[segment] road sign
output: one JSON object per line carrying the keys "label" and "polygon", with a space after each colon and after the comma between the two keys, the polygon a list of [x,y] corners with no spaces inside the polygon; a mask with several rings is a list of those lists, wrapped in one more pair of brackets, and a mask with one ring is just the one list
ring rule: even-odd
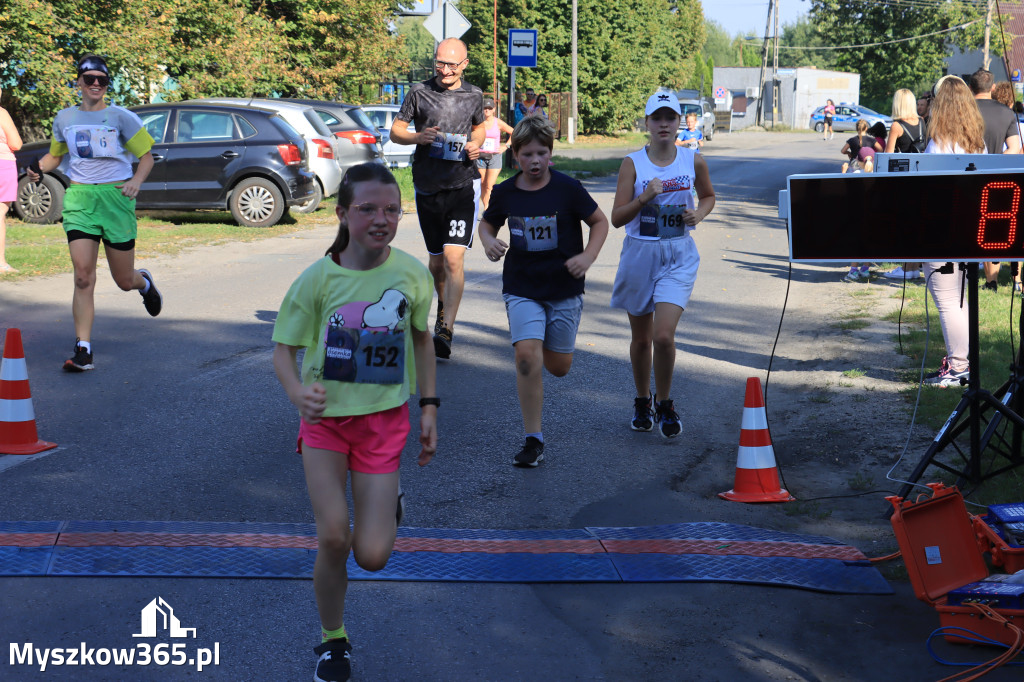
{"label": "road sign", "polygon": [[508,67],[527,67],[532,68],[537,66],[537,29],[508,29]]}
{"label": "road sign", "polygon": [[472,25],[464,15],[462,15],[454,5],[447,1],[424,20],[423,27],[439,42],[447,38],[460,38]]}
{"label": "road sign", "polygon": [[717,99],[724,99],[726,96],[726,89],[723,87],[717,87],[714,92],[714,97],[717,101]]}
{"label": "road sign", "polygon": [[1021,82],[1022,80],[1021,76],[1021,72],[1018,68],[1011,71],[1011,81],[1016,82]]}
{"label": "road sign", "polygon": [[434,10],[434,0],[400,0],[398,13],[403,16],[426,16],[431,14]]}

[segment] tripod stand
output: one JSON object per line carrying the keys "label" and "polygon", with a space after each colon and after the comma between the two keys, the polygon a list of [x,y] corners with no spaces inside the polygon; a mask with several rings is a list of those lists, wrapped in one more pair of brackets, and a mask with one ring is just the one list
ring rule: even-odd
{"label": "tripod stand", "polygon": [[[993,393],[981,388],[979,350],[978,309],[978,262],[966,263],[969,315],[969,347],[968,354],[970,373],[967,388],[957,405],[899,492],[899,497],[906,498],[927,467],[932,465],[958,476],[956,484],[959,488],[966,482],[977,484],[1024,463],[1021,446],[1024,433],[1024,419],[1021,415],[1024,407],[1024,347],[1019,348],[1011,368],[1011,377]],[[950,446],[955,450],[960,464],[949,464],[937,460],[937,455]],[[992,466],[982,473],[982,453],[987,449],[992,449]],[[969,451],[965,452],[955,440],[965,431],[969,429]],[[1005,426],[1013,431],[1008,441],[1006,437],[1006,428],[997,433],[1004,417],[1010,422]],[[1024,315],[1018,322],[1020,331],[1024,334]],[[996,468],[996,459],[1003,457],[1007,462]]]}

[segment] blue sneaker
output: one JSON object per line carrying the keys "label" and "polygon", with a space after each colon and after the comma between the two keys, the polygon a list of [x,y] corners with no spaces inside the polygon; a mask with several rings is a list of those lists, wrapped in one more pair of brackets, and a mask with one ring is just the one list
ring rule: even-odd
{"label": "blue sneaker", "polygon": [[634,415],[630,424],[631,429],[635,431],[649,432],[653,427],[654,412],[652,408],[653,400],[653,394],[645,398],[638,397],[634,399]]}
{"label": "blue sneaker", "polygon": [[681,421],[678,415],[674,409],[672,400],[664,400],[657,403],[654,420],[658,425],[660,434],[666,439],[678,436],[681,432]]}

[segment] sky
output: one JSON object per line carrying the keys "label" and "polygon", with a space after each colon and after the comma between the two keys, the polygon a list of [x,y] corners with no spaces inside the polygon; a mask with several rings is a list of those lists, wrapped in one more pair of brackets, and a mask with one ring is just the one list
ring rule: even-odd
{"label": "sky", "polygon": [[[751,30],[758,36],[762,35],[767,21],[769,0],[702,0],[705,18],[716,22],[721,25],[730,36]],[[808,12],[811,3],[806,0],[779,0],[779,26],[789,23],[795,23],[800,16]]]}

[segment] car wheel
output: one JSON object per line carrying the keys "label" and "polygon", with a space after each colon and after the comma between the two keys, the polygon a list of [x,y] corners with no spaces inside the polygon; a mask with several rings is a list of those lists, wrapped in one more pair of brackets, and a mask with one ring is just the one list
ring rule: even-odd
{"label": "car wheel", "polygon": [[815,123],[814,127],[814,131],[818,133],[823,133],[825,128],[824,123],[819,121],[820,122]]}
{"label": "car wheel", "polygon": [[44,174],[40,182],[36,183],[30,181],[27,175],[22,176],[19,180],[17,188],[17,195],[14,204],[15,211],[19,218],[25,222],[39,224],[50,224],[58,222],[62,214],[65,188],[57,179],[49,175]]}
{"label": "car wheel", "polygon": [[262,178],[255,177],[243,180],[233,190],[229,204],[233,217],[240,225],[248,227],[268,227],[277,223],[283,215],[285,208],[283,194],[272,181]]}
{"label": "car wheel", "polygon": [[313,195],[303,203],[294,205],[291,207],[296,213],[303,214],[308,214],[314,212],[319,206],[323,198],[323,192],[318,180],[314,180],[313,185]]}

